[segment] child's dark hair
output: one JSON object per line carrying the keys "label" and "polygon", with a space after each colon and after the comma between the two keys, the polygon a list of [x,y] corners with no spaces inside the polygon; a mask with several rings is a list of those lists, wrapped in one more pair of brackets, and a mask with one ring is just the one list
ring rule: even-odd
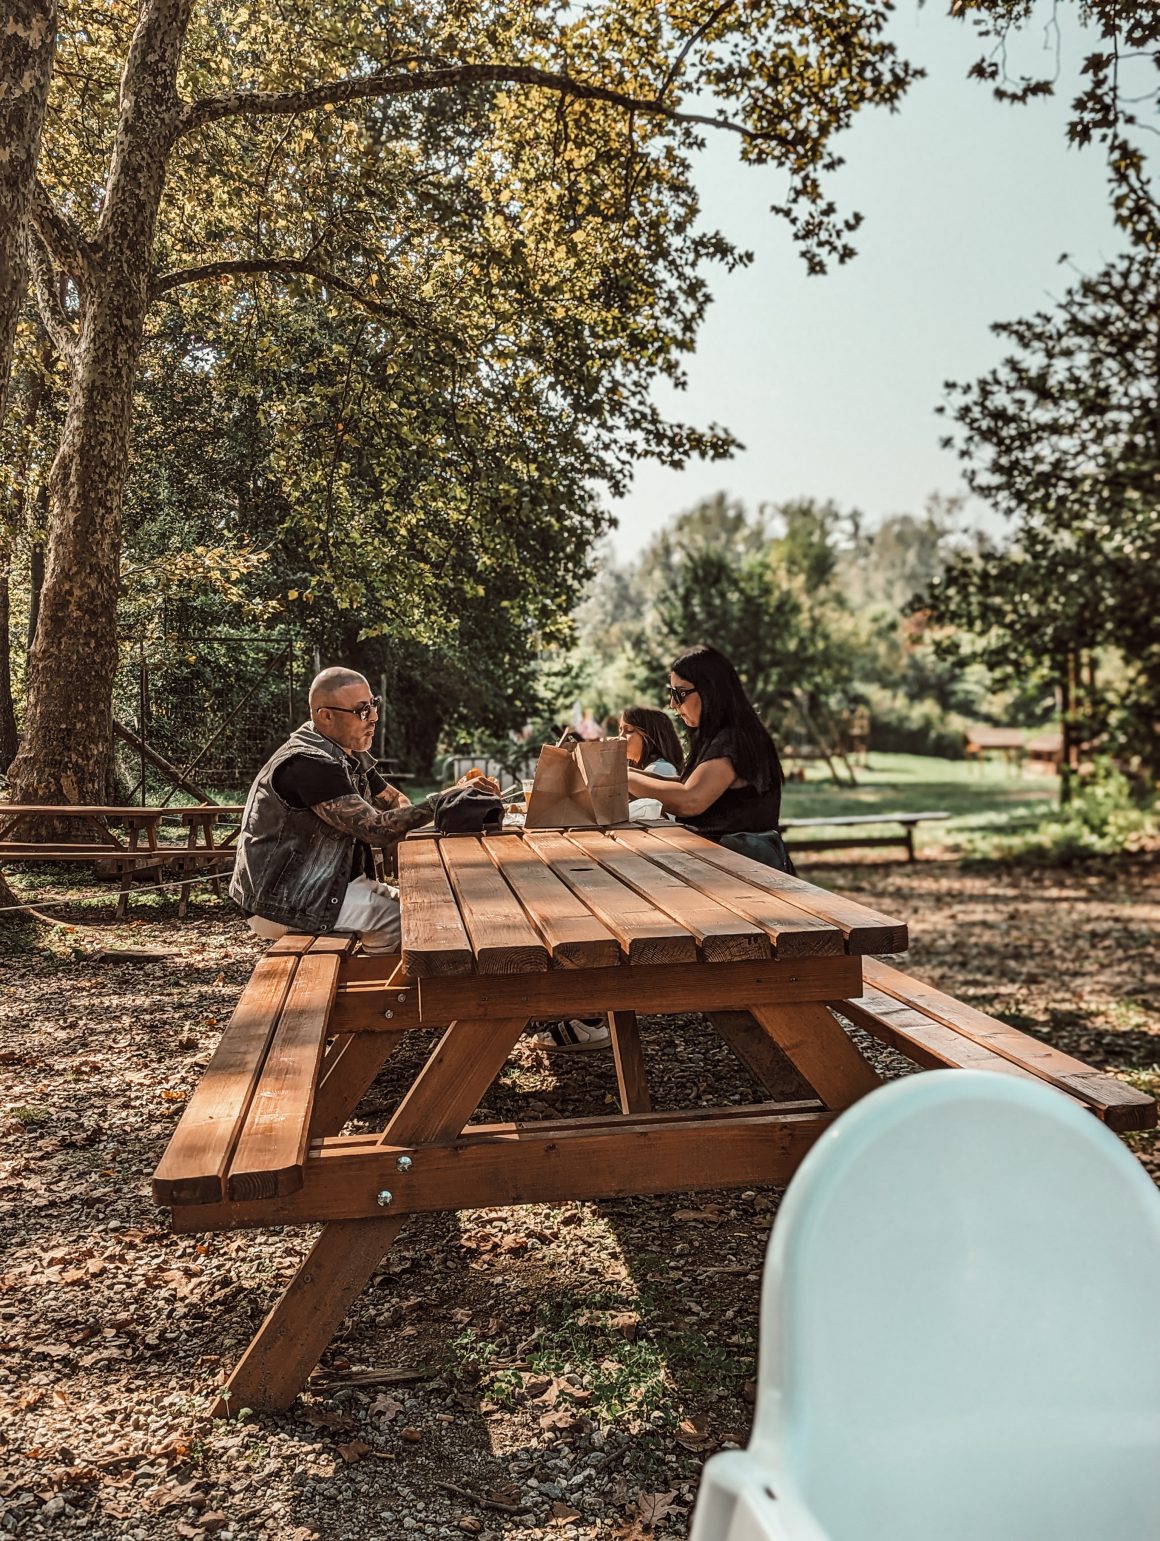
{"label": "child's dark hair", "polygon": [[684,766],[684,754],[674,726],[668,714],[659,709],[637,704],[624,709],[621,715],[621,723],[636,730],[644,741],[646,752],[642,763],[646,765],[652,760],[665,759],[673,765],[679,776]]}
{"label": "child's dark hair", "polygon": [[689,769],[696,764],[700,753],[720,733],[728,729],[733,741],[732,763],[737,776],[763,793],[785,781],[777,750],[769,733],[758,717],[745,692],[735,668],[725,656],[712,646],[700,645],[685,652],[672,663],[671,673],[693,685],[700,696],[701,714],[698,728],[690,730]]}

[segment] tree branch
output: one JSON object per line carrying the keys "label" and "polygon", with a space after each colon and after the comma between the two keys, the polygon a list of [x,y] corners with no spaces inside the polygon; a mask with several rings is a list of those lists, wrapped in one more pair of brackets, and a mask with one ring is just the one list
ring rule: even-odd
{"label": "tree branch", "polygon": [[471,64],[392,74],[382,72],[340,79],[297,91],[279,92],[240,91],[187,104],[181,116],[177,134],[186,134],[214,121],[233,116],[268,116],[303,112],[329,105],[339,105],[358,100],[410,95],[435,90],[459,89],[478,84],[519,84],[534,86],[579,99],[600,101],[679,123],[724,129],[756,142],[773,138],[772,133],[753,131],[742,124],[723,117],[683,112],[664,105],[659,99],[635,97],[610,87],[576,80],[563,74],[534,67],[508,64]]}
{"label": "tree branch", "polygon": [[30,210],[31,222],[51,256],[78,286],[87,278],[91,249],[81,232],[55,205],[41,182],[36,180]]}
{"label": "tree branch", "polygon": [[[151,284],[151,296],[155,298],[178,287],[225,278],[267,274],[281,277],[304,276],[350,297],[362,308],[377,318],[400,321],[412,326],[416,325],[416,315],[402,306],[376,300],[355,283],[309,259],[270,256],[245,259],[225,259],[156,276]],[[433,327],[430,333],[455,347],[458,340]]]}
{"label": "tree branch", "polygon": [[29,227],[26,239],[29,269],[35,289],[38,308],[45,329],[63,360],[71,368],[76,357],[77,335],[65,312],[53,270],[50,253],[38,230]]}

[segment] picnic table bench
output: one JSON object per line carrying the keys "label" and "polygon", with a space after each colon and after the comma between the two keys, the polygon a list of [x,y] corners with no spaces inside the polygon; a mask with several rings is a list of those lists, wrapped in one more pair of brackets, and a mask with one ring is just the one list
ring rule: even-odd
{"label": "picnic table bench", "polygon": [[952,816],[943,810],[914,813],[890,813],[782,819],[778,826],[779,832],[784,834],[789,831],[836,826],[846,828],[892,824],[901,826],[903,833],[899,835],[862,835],[813,838],[803,841],[793,838],[793,851],[825,850],[905,844],[909,862],[915,862],[914,829],[920,823],[945,821]]}
{"label": "picnic table bench", "polygon": [[[0,802],[0,869],[11,864],[91,863],[110,867],[120,881],[116,917],[126,916],[132,877],[173,865],[182,870],[178,916],[186,917],[196,868],[209,869],[215,893],[220,894],[220,877],[231,868],[243,805],[210,804],[186,807],[12,804]],[[67,826],[83,838],[72,840],[63,835],[50,840],[18,840],[12,836],[23,825],[50,822]],[[163,822],[184,826],[185,843],[160,841],[158,831]],[[230,825],[223,833],[217,826],[225,819]],[[124,826],[123,838],[114,832],[113,826]]]}
{"label": "picnic table bench", "polygon": [[[338,1326],[412,1213],[783,1184],[839,1112],[880,1083],[839,1018],[862,1027],[924,1067],[979,1066],[1048,1081],[1116,1130],[1147,1128],[1157,1121],[1153,1099],[872,958],[908,947],[906,923],[730,852],[680,826],[608,831],[533,831],[406,840],[401,844],[402,952],[398,959],[366,955],[347,937],[287,936],[263,954],[154,1174],[153,1192],[179,1233],[325,1222],[302,1266],[229,1376],[218,1409],[289,1407]],[[530,1019],[596,1012],[609,1016],[620,1112],[499,1124],[468,1123]],[[654,1113],[636,1015],[702,1011],[773,1100]],[[440,1028],[433,1050],[384,1126],[366,1134],[339,1132],[405,1033]]]}

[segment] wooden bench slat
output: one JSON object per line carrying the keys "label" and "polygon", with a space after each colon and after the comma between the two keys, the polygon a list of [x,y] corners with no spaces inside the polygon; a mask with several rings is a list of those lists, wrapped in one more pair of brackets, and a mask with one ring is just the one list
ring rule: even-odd
{"label": "wooden bench slat", "polygon": [[1040,1079],[1034,1073],[930,1018],[893,997],[867,987],[858,999],[829,1002],[831,1008],[887,1045],[926,1069],[957,1068],[989,1071],[1034,1080]]}
{"label": "wooden bench slat", "polygon": [[623,956],[632,964],[661,964],[697,961],[697,943],[691,932],[630,888],[560,833],[527,830],[524,841],[549,865],[551,869],[608,928],[617,939]]}
{"label": "wooden bench slat", "polygon": [[653,828],[648,835],[680,850],[689,851],[715,867],[738,876],[752,886],[785,898],[805,911],[837,926],[844,936],[846,949],[851,954],[891,953],[905,951],[908,946],[908,929],[906,925],[858,903],[820,888],[724,848],[686,828],[675,825],[669,828]]}
{"label": "wooden bench slat", "polygon": [[299,962],[284,1003],[229,1166],[226,1196],[232,1201],[280,1196],[299,1190],[303,1171],[316,1086],[329,1015],[338,981],[340,952],[312,947]]}
{"label": "wooden bench slat", "polygon": [[620,964],[620,944],[609,930],[522,840],[483,841],[483,848],[525,907],[548,947],[555,965],[576,968],[595,968]]}
{"label": "wooden bench slat", "polygon": [[159,1205],[215,1203],[225,1197],[225,1175],[256,1086],[266,1053],[299,962],[297,955],[272,956],[268,953],[259,959],[215,1052],[189,1102],[153,1176],[152,1191]]}
{"label": "wooden bench slat", "polygon": [[692,932],[706,962],[756,959],[772,956],[771,942],[764,930],[703,892],[692,889],[662,865],[596,831],[572,831],[568,838],[582,851],[593,858],[635,892]]}
{"label": "wooden bench slat", "polygon": [[480,974],[532,973],[546,971],[549,964],[548,949],[526,915],[518,899],[484,849],[482,839],[463,836],[445,838],[437,844],[466,929]]}
{"label": "wooden bench slat", "polygon": [[769,937],[778,958],[840,955],[846,950],[843,935],[836,925],[806,912],[780,896],[757,888],[742,878],[708,864],[698,855],[670,848],[641,830],[613,831],[616,840],[657,866],[680,877],[683,881],[761,927]]}
{"label": "wooden bench slat", "polygon": [[946,994],[883,963],[869,960],[864,966],[865,982],[986,1048],[1088,1104],[1112,1128],[1120,1132],[1155,1127],[1158,1109],[1152,1097],[1067,1055]]}
{"label": "wooden bench slat", "polygon": [[407,838],[398,846],[399,880],[404,896],[401,919],[401,958],[407,974],[425,976],[470,974],[473,970],[472,949],[438,850],[438,842]]}

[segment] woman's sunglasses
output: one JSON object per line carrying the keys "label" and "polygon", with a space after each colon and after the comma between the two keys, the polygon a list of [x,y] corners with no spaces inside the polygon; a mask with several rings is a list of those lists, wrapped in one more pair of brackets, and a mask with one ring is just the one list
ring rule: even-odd
{"label": "woman's sunglasses", "polygon": [[697,687],[674,687],[669,684],[668,689],[669,700],[672,705],[679,706],[691,695],[697,693]]}

